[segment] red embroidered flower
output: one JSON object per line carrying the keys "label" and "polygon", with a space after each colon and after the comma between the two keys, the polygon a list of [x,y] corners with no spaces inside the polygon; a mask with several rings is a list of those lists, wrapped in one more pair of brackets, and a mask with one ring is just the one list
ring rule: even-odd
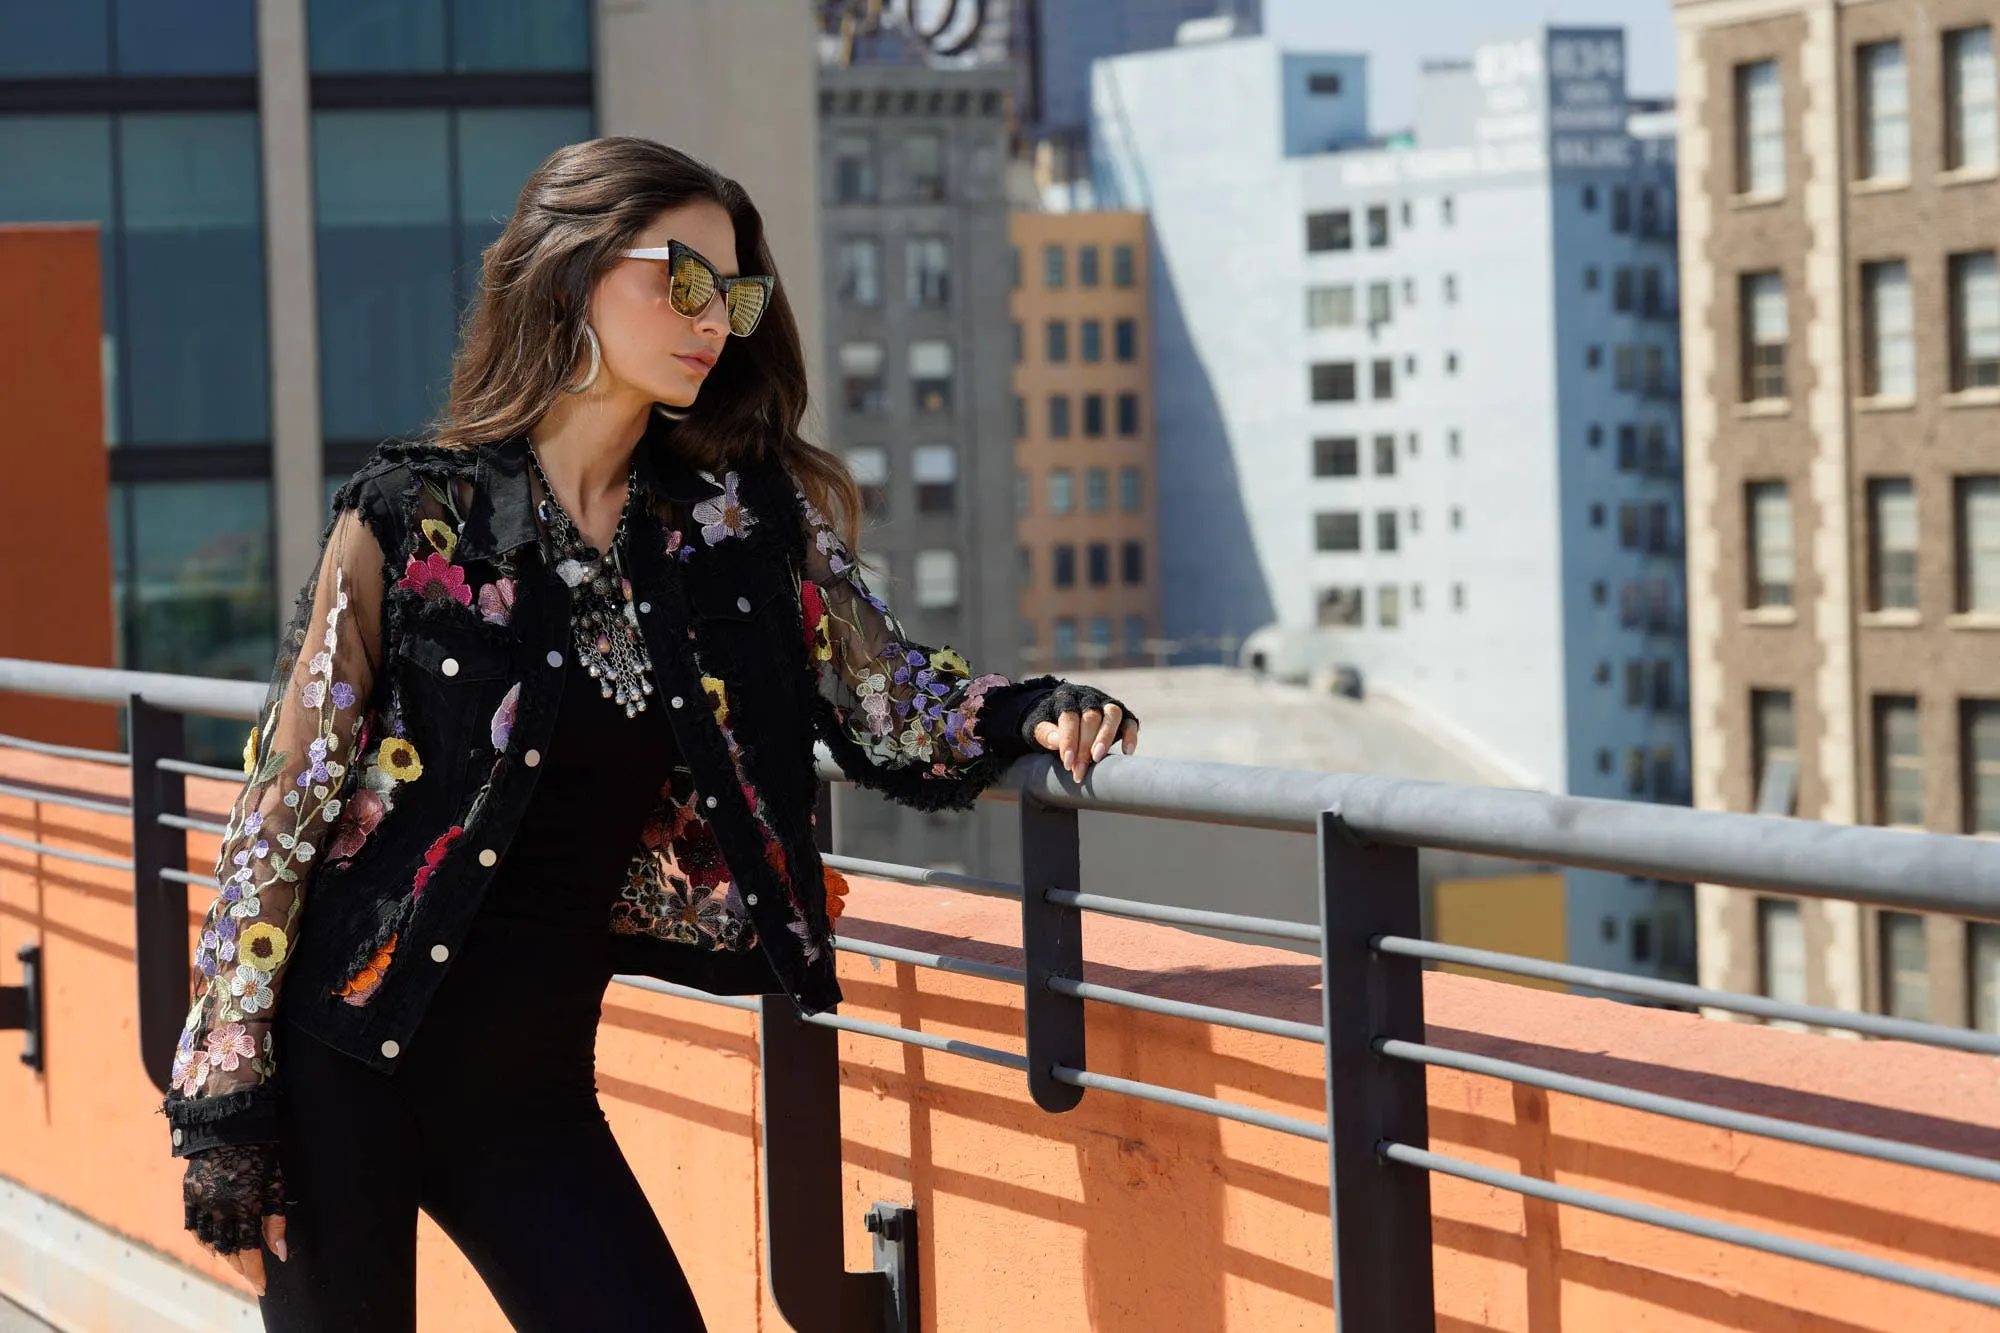
{"label": "red embroidered flower", "polygon": [[358,852],[384,816],[386,809],[380,795],[371,788],[358,787],[344,809],[328,850],[328,857],[336,859],[351,857]]}
{"label": "red embroidered flower", "polygon": [[825,901],[826,915],[830,921],[838,920],[844,912],[844,899],[849,891],[849,882],[838,870],[823,866],[823,878],[825,890]]}
{"label": "red embroidered flower", "polygon": [[817,584],[808,579],[801,581],[802,623],[805,644],[809,649],[814,647],[822,628],[827,609]]}
{"label": "red embroidered flower", "polygon": [[464,833],[463,827],[454,825],[438,838],[425,853],[424,865],[415,873],[412,898],[420,895],[429,880],[439,866],[451,845]]}
{"label": "red embroidered flower", "polygon": [[473,596],[463,569],[453,564],[441,553],[433,552],[422,561],[410,556],[404,574],[396,586],[414,590],[427,600],[453,599],[468,607],[472,604]]}

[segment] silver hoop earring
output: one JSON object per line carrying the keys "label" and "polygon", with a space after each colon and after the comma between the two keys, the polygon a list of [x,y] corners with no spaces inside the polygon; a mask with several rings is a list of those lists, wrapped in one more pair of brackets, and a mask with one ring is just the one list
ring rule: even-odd
{"label": "silver hoop earring", "polygon": [[566,392],[573,394],[582,393],[590,388],[598,376],[601,365],[601,356],[600,345],[592,327],[586,321],[582,327],[590,348],[590,368],[580,381],[564,386]]}
{"label": "silver hoop earring", "polygon": [[689,414],[690,409],[678,409],[670,408],[663,404],[655,403],[654,408],[655,413],[661,417],[669,420],[676,421],[685,419]]}

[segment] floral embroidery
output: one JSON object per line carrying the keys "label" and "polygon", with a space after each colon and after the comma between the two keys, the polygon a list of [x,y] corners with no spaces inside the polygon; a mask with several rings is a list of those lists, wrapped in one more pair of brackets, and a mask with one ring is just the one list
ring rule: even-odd
{"label": "floral embroidery", "polygon": [[504,626],[510,623],[516,596],[516,588],[513,578],[503,577],[479,589],[478,606],[482,619],[492,624]]}
{"label": "floral embroidery", "polygon": [[288,951],[288,944],[284,933],[275,927],[263,922],[256,922],[243,928],[236,942],[236,949],[239,955],[247,961],[252,962],[262,971],[273,972],[284,960]]}
{"label": "floral embroidery", "polygon": [[352,858],[358,852],[381,821],[387,809],[383,795],[366,786],[356,789],[345,808],[327,850],[329,856],[338,859]]}
{"label": "floral embroidery", "polygon": [[384,740],[380,749],[377,762],[380,769],[391,778],[401,782],[414,781],[422,776],[423,769],[422,762],[414,745],[405,739],[393,737]]}
{"label": "floral embroidery", "polygon": [[521,685],[517,682],[509,690],[494,713],[490,723],[490,739],[495,752],[506,751],[517,716]]}
{"label": "floral embroidery", "polygon": [[243,768],[246,776],[255,773],[259,738],[259,728],[253,725],[247,736],[243,752]]}
{"label": "floral embroidery", "polygon": [[474,596],[467,583],[464,568],[454,564],[442,553],[434,552],[420,562],[414,555],[409,558],[404,574],[396,586],[416,591],[427,601],[451,599],[469,607]]}
{"label": "floral embroidery", "polygon": [[362,968],[333,992],[347,1004],[359,1007],[366,1004],[377,992],[393,956],[398,936],[393,935]]}
{"label": "floral embroidery", "polygon": [[826,910],[829,921],[838,920],[844,912],[844,901],[850,890],[849,882],[841,872],[829,866],[823,866],[823,879],[825,892]]}
{"label": "floral embroidery", "polygon": [[455,553],[457,538],[450,526],[441,520],[433,518],[425,518],[420,521],[420,529],[437,553],[448,562]]}
{"label": "floral embroidery", "polygon": [[423,866],[418,869],[414,877],[412,898],[419,896],[439,866],[451,846],[465,831],[462,826],[454,825],[436,839],[425,853]]}
{"label": "floral embroidery", "polygon": [[700,680],[705,695],[710,703],[714,718],[718,725],[727,726],[729,711],[726,684],[720,678],[710,675],[703,675]]}
{"label": "floral embroidery", "polygon": [[233,1022],[209,1031],[207,1039],[207,1056],[210,1067],[230,1071],[237,1069],[241,1058],[255,1058],[257,1050],[255,1039],[249,1035],[244,1024],[240,1022]]}
{"label": "floral embroidery", "polygon": [[754,516],[741,502],[738,496],[739,474],[733,470],[724,473],[722,495],[703,500],[694,506],[691,516],[702,525],[701,532],[705,543],[713,547],[729,537],[742,537],[755,521]]}

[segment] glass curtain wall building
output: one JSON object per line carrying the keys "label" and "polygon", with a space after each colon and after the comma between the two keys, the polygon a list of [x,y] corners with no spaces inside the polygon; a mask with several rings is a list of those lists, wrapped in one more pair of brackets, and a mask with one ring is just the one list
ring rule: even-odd
{"label": "glass curtain wall building", "polygon": [[[275,587],[266,204],[256,0],[0,0],[0,223],[93,222],[101,229],[105,414],[120,666],[257,679],[269,668],[278,606],[292,591]],[[480,251],[498,232],[528,171],[555,146],[591,136],[594,86],[589,0],[300,0],[310,72],[312,211],[318,306],[319,379],[324,467],[329,492],[382,437],[421,431],[442,403],[458,317],[476,279]],[[237,727],[218,723],[204,747],[233,752]]]}

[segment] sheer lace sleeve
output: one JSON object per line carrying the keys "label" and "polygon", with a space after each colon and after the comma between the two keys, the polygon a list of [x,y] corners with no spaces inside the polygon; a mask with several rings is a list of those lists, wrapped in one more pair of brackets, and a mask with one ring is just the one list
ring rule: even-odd
{"label": "sheer lace sleeve", "polygon": [[175,1156],[218,1144],[275,1140],[272,1019],[288,956],[296,942],[305,889],[348,789],[355,732],[368,707],[380,657],[383,551],[376,537],[356,510],[348,509],[330,527],[315,573],[304,589],[283,640],[261,720],[248,736],[244,756],[246,780],[230,812],[215,871],[221,886],[205,917],[191,977],[195,995],[177,1046],[165,1110],[174,1128]]}
{"label": "sheer lace sleeve", "polygon": [[840,766],[858,783],[882,791],[893,799],[922,809],[967,808],[1022,749],[1015,736],[985,737],[981,725],[982,711],[1016,688],[1001,674],[974,675],[966,659],[948,647],[932,648],[910,640],[888,606],[870,590],[847,547],[821,512],[802,500],[807,532],[801,599],[823,703],[819,729]]}

